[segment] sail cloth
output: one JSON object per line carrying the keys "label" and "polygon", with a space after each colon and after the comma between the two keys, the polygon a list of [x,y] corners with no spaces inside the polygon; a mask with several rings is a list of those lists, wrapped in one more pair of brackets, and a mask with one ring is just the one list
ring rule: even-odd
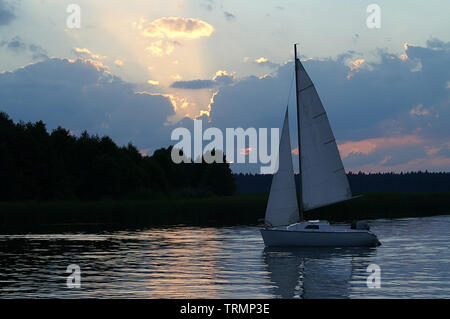
{"label": "sail cloth", "polygon": [[287,109],[286,112],[284,122],[279,147],[279,153],[277,165],[278,169],[276,173],[273,176],[265,217],[266,224],[273,227],[287,225],[297,222],[299,218],[298,204],[294,176],[291,151],[288,114]]}
{"label": "sail cloth", "polygon": [[301,151],[300,149],[301,163],[302,185],[302,201],[304,211],[349,199],[353,196],[352,195],[347,178],[332,130],[329,123],[327,115],[313,83],[307,73],[300,61],[297,59],[297,71],[298,90],[300,117]]}

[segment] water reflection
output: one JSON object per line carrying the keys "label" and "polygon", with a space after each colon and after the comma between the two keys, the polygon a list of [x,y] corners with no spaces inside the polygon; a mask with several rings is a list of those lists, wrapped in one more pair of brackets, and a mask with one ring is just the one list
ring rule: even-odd
{"label": "water reflection", "polygon": [[263,261],[267,266],[268,273],[271,281],[275,286],[273,289],[273,296],[283,298],[348,298],[350,295],[352,277],[356,270],[361,271],[367,264],[371,257],[375,255],[377,248],[281,248],[265,248],[262,255]]}
{"label": "water reflection", "polygon": [[[144,229],[69,232],[54,229],[42,234],[0,234],[0,298],[91,298],[274,298],[344,298],[417,297],[426,298],[437,297],[450,298],[450,216],[372,221],[371,226],[384,245],[375,248],[265,249],[257,227],[179,227]],[[78,264],[81,268],[81,289],[68,289],[66,285],[66,269],[69,264]],[[367,275],[366,268],[372,263],[381,266],[381,289],[369,289],[366,284]]]}

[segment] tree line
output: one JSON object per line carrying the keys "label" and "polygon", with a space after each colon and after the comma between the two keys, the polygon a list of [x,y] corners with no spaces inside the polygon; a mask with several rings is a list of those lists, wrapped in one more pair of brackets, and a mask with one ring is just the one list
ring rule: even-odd
{"label": "tree line", "polygon": [[[450,192],[450,172],[420,172],[394,173],[365,173],[361,172],[355,173],[349,172],[347,175],[351,189],[353,193],[390,192]],[[234,176],[238,193],[250,193],[269,192],[272,178],[272,175],[248,174],[235,174]],[[297,186],[299,182],[298,174],[295,177]]]}
{"label": "tree line", "polygon": [[235,191],[235,184],[231,170],[226,162],[209,164],[203,162],[199,164],[184,163],[178,164],[173,163],[171,156],[172,147],[164,148],[155,151],[152,156],[142,156],[136,147],[130,143],[126,146],[117,146],[109,136],[90,135],[85,131],[79,136],[74,136],[69,130],[59,127],[49,133],[42,121],[26,123],[22,122],[14,123],[7,114],[0,112],[0,200],[88,200],[111,199],[146,199],[180,197],[200,197],[218,195],[232,195]]}
{"label": "tree line", "polygon": [[[229,164],[225,162],[208,164],[204,162],[193,164],[191,160],[186,163],[175,164],[171,158],[172,146],[154,151],[153,156],[142,156],[136,147],[131,144],[124,146],[118,146],[107,136],[100,137],[83,132],[78,138],[61,126],[49,133],[41,120],[35,123],[14,122],[4,113],[0,112],[0,200],[88,200],[111,199],[147,199],[179,197],[199,197],[231,195],[237,192],[246,193],[269,192],[272,175],[232,174]],[[353,193],[384,192],[450,192],[450,172],[418,172],[404,173],[347,173]]]}

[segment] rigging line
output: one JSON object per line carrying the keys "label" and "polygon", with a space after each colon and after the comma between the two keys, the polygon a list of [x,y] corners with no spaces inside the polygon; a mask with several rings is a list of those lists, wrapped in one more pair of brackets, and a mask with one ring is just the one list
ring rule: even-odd
{"label": "rigging line", "polygon": [[294,69],[292,73],[292,77],[290,82],[290,86],[289,90],[288,97],[286,105],[287,107],[289,104],[292,90],[293,82],[294,82],[295,68]]}

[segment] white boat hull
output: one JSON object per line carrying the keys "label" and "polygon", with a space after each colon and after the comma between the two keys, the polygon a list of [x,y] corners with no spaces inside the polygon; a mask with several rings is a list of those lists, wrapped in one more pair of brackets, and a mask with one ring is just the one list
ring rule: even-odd
{"label": "white boat hull", "polygon": [[368,231],[352,231],[346,232],[338,231],[334,232],[314,231],[284,230],[276,229],[261,229],[261,232],[265,245],[269,247],[284,247],[288,246],[307,247],[372,247],[380,245],[380,243],[376,235]]}

